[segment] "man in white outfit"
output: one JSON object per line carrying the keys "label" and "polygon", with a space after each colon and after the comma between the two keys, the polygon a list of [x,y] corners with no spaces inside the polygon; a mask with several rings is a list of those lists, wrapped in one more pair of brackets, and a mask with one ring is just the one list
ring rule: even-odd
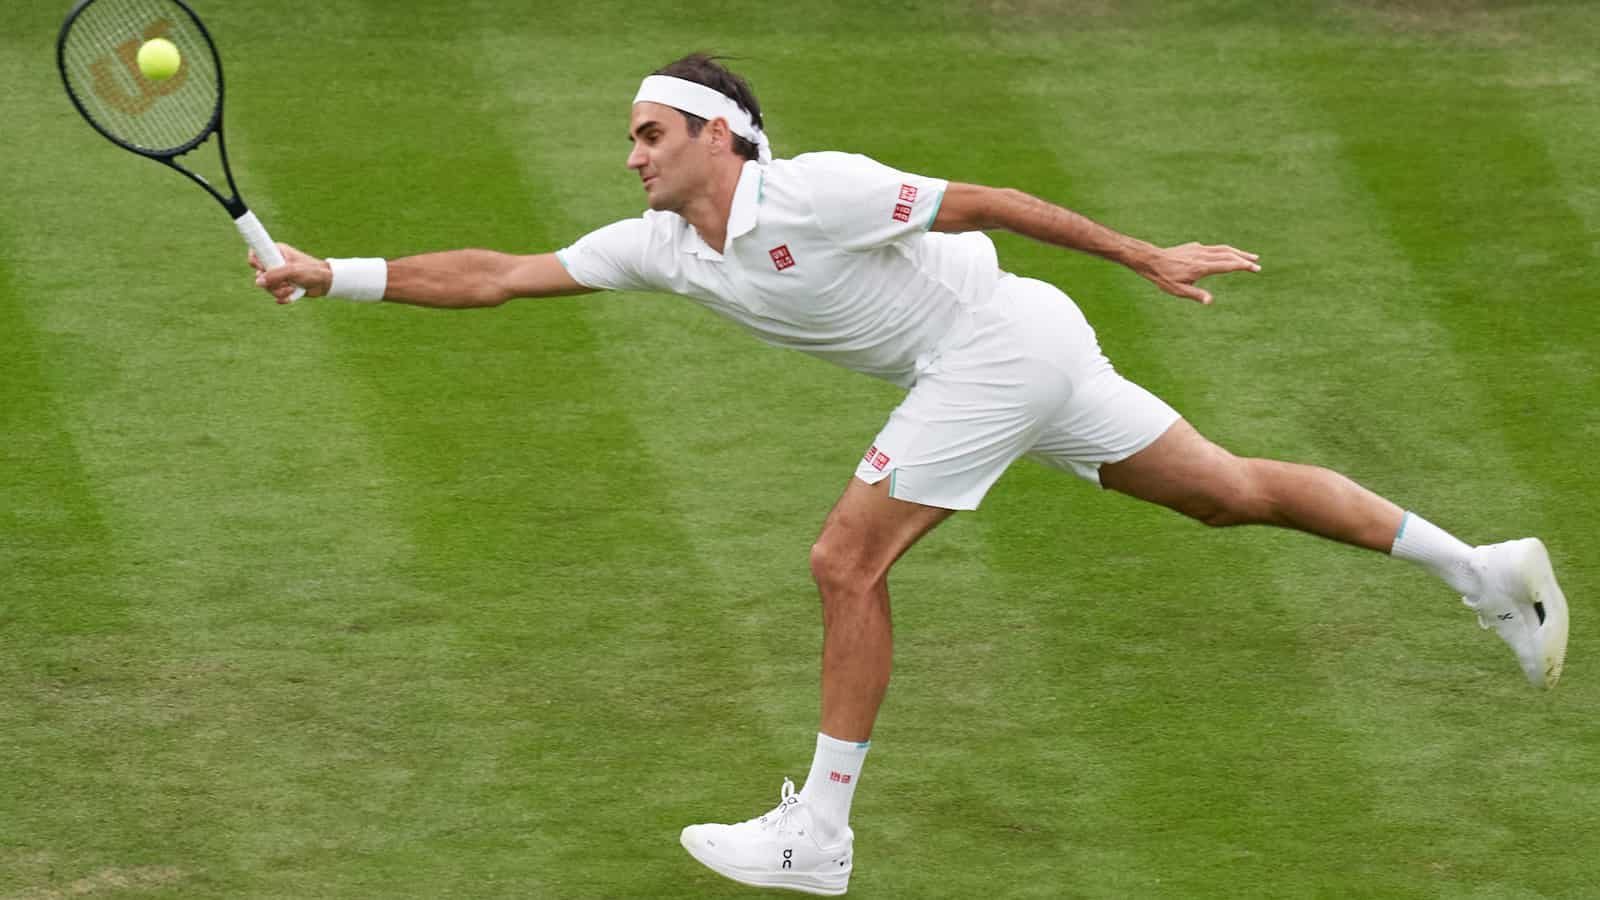
{"label": "man in white outfit", "polygon": [[1221,245],[1152,246],[1024,193],[907,174],[858,155],[828,152],[773,160],[758,103],[745,82],[710,58],[695,54],[646,77],[632,105],[628,167],[640,176],[650,211],[594,231],[557,253],[520,256],[465,249],[398,259],[319,259],[284,246],[286,265],[258,274],[256,282],[283,302],[297,286],[310,295],[444,307],[489,307],[514,299],[621,289],[684,295],[739,323],[766,343],[801,350],[909,389],[869,447],[810,552],[824,620],[820,727],[811,771],[798,794],[786,779],[778,808],[740,824],[689,826],[680,842],[703,865],[746,884],[828,895],[844,894],[853,866],[849,808],[890,673],[892,648],[887,577],[890,567],[915,541],[957,510],[973,509],[1008,465],[1023,455],[1110,489],[1163,505],[1214,526],[1270,523],[1419,562],[1439,577],[1510,645],[1531,684],[1551,688],[1560,676],[1567,639],[1567,607],[1537,538],[1473,547],[1328,469],[1232,455],[1204,438],[1168,405],[1118,374],[1100,351],[1094,332],[1073,302],[1054,286],[1001,271],[987,230],[1003,229],[1124,264],[1175,296],[1211,303],[1197,282],[1208,275],[1261,270],[1256,255]]}

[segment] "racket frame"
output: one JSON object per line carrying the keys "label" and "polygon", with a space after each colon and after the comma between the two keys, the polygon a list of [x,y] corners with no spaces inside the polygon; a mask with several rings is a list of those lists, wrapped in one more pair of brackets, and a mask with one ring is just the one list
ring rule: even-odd
{"label": "racket frame", "polygon": [[[86,109],[67,78],[66,47],[67,37],[78,17],[97,0],[80,0],[69,13],[58,36],[57,55],[58,67],[68,88],[67,94],[84,119],[104,137],[121,147],[142,156],[159,161],[192,180],[212,196],[237,220],[250,212],[239,193],[227,155],[224,128],[225,76],[219,53],[212,35],[191,7],[182,0],[168,0],[184,12],[203,36],[215,68],[217,88],[217,99],[210,119],[198,135],[179,147],[168,150],[153,150],[130,143],[104,128]],[[216,137],[221,164],[231,196],[224,196],[207,179],[185,167],[177,160],[206,142],[214,133]]]}

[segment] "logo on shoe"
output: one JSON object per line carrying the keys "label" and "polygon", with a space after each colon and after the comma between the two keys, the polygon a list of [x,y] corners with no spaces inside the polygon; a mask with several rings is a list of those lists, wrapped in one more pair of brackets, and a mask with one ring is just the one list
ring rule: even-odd
{"label": "logo on shoe", "polygon": [[788,848],[783,851],[783,856],[782,869],[792,869],[793,848]]}

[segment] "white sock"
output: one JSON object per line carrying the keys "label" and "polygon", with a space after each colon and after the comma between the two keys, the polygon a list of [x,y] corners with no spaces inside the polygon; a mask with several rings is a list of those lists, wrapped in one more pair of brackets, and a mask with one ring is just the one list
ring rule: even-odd
{"label": "white sock", "polygon": [[819,732],[814,757],[810,772],[798,796],[812,809],[813,820],[825,841],[842,835],[847,827],[849,811],[864,760],[871,742],[842,741]]}
{"label": "white sock", "polygon": [[1419,516],[1408,511],[1404,517],[1391,549],[1391,556],[1419,563],[1446,582],[1461,595],[1475,594],[1479,588],[1479,581],[1469,564],[1470,546]]}

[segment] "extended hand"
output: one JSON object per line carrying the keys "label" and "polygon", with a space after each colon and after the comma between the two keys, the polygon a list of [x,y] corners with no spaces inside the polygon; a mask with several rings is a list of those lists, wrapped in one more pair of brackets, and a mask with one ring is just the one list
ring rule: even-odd
{"label": "extended hand", "polygon": [[331,269],[325,261],[302,252],[283,242],[277,245],[285,260],[285,265],[269,270],[264,267],[252,250],[248,257],[249,264],[257,271],[256,284],[274,296],[278,304],[288,304],[290,296],[296,288],[303,288],[307,295],[315,297],[325,296],[331,283],[332,275]]}
{"label": "extended hand", "polygon": [[1134,269],[1168,293],[1209,305],[1214,299],[1209,292],[1195,286],[1196,281],[1208,276],[1237,271],[1259,272],[1258,255],[1224,245],[1201,245],[1196,241],[1169,248],[1160,249],[1147,261]]}

